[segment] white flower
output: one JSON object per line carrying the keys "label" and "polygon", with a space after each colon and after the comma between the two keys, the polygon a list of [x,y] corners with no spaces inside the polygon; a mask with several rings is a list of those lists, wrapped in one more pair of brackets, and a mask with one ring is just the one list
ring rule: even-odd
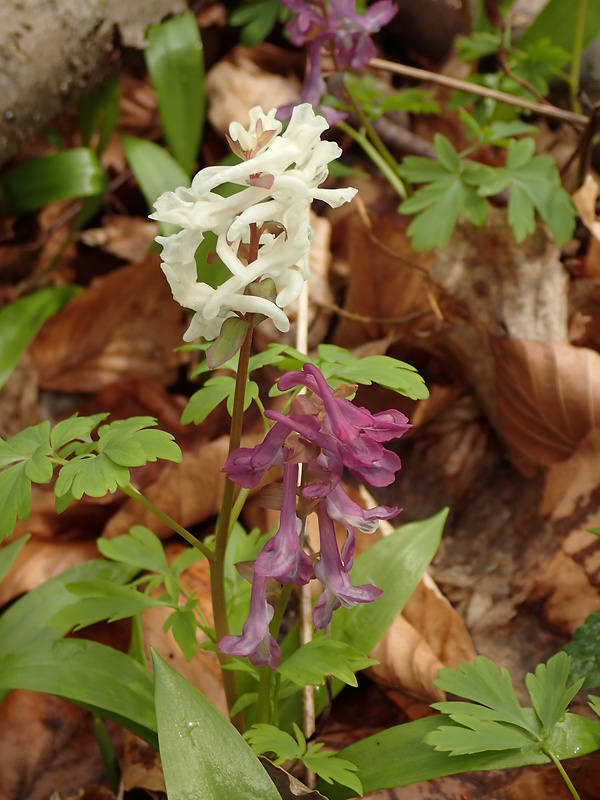
{"label": "white flower", "polygon": [[[151,218],[181,226],[180,233],[156,239],[163,247],[162,266],[176,301],[196,313],[183,339],[189,341],[200,336],[210,340],[218,336],[224,320],[231,316],[258,313],[270,318],[279,330],[288,331],[289,321],[282,309],[297,298],[310,274],[307,259],[313,232],[308,223],[308,211],[312,201],[319,198],[334,208],[353,199],[356,189],[318,189],[328,174],[328,162],[342,154],[338,145],[319,138],[328,126],[324,118],[315,115],[309,104],[295,107],[288,129],[281,135],[281,123],[275,119],[275,108],[265,115],[259,107],[251,109],[248,130],[235,122],[230,125],[230,144],[245,160],[233,166],[217,166],[204,169],[194,177],[191,188],[179,188],[158,198]],[[217,234],[216,253],[232,276],[216,289],[197,280],[195,254],[207,230]],[[276,302],[246,293],[250,283],[272,278],[277,291]],[[227,183],[244,187],[230,197],[223,197],[214,190]],[[254,233],[258,237],[258,251],[249,263],[246,254]]]}

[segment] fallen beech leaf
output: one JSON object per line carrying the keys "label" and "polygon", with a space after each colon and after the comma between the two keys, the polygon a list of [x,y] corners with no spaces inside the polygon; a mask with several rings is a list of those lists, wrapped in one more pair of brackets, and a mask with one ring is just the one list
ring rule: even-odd
{"label": "fallen beech leaf", "polygon": [[42,388],[64,392],[93,392],[122,379],[140,377],[168,384],[176,378],[176,369],[182,362],[182,354],[173,352],[181,343],[185,326],[180,307],[173,301],[166,281],[160,269],[158,256],[151,256],[145,262],[128,266],[96,279],[62,311],[46,323],[30,347],[30,353]]}
{"label": "fallen beech leaf", "polygon": [[600,221],[596,214],[596,203],[600,188],[597,179],[589,172],[580,188],[572,195],[572,200],[576,207],[582,222],[596,240],[600,240]]}
{"label": "fallen beech leaf", "polygon": [[123,754],[121,762],[121,784],[124,791],[141,790],[148,792],[161,792],[166,794],[166,790],[159,753],[144,741],[125,729],[123,735]]}
{"label": "fallen beech leaf", "polygon": [[497,339],[494,348],[497,382],[499,428],[513,456],[537,465],[548,465],[570,458],[588,431],[600,425],[600,355],[592,350],[555,342]]}
{"label": "fallen beech leaf", "polygon": [[[396,320],[411,312],[430,310],[423,273],[428,270],[433,258],[432,253],[413,253],[409,238],[406,234],[407,219],[396,214],[397,198],[392,201],[388,198],[380,201],[369,209],[371,216],[372,232],[368,230],[358,216],[348,226],[348,241],[347,246],[349,269],[348,287],[344,305],[344,310],[359,315],[357,319],[341,318],[335,333],[335,343],[349,349],[383,337],[389,332],[398,330],[398,325],[391,324],[390,320]],[[401,331],[427,328],[431,327],[432,314],[402,325]]]}
{"label": "fallen beech leaf", "polygon": [[577,509],[586,506],[600,483],[600,430],[592,429],[584,437],[573,454],[568,460],[553,464],[546,470],[544,493],[539,505],[539,512],[542,517],[550,517],[555,520],[570,518]]}
{"label": "fallen beech leaf", "polygon": [[445,694],[434,686],[433,682],[439,671],[444,665],[436,656],[425,639],[404,617],[400,616],[394,622],[386,634],[371,651],[370,657],[379,660],[379,664],[368,669],[368,674],[379,683],[390,688],[399,689],[431,702],[445,699]]}
{"label": "fallen beech leaf", "polygon": [[135,263],[139,258],[140,253],[148,252],[158,231],[157,224],[142,217],[134,217],[123,215],[115,215],[104,218],[102,227],[93,229],[86,229],[80,233],[79,238],[86,245],[93,248],[99,248],[128,262]]}

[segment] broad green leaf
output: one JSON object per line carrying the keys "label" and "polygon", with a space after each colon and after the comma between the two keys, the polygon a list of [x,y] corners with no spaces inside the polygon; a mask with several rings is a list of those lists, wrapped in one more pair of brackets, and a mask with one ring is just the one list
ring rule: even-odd
{"label": "broad green leaf", "polygon": [[168,604],[144,594],[131,587],[125,586],[100,579],[73,582],[66,585],[66,589],[78,598],[76,602],[62,609],[48,621],[48,625],[63,630],[79,630],[101,621],[106,620],[110,622],[131,617],[149,608],[160,607]]}
{"label": "broad green leaf", "polygon": [[79,102],[77,108],[77,113],[82,142],[87,147],[92,147],[98,155],[102,154],[116,128],[120,114],[120,87],[119,80],[115,79],[83,97]]}
{"label": "broad green leaf", "polygon": [[357,686],[356,672],[378,663],[344,642],[319,636],[298,649],[287,659],[281,663],[277,670],[281,676],[301,686],[323,684],[328,675],[332,675],[344,683],[353,686]]}
{"label": "broad green leaf", "polygon": [[30,534],[26,534],[0,549],[0,581],[2,581],[16,560],[19,554],[31,536]]}
{"label": "broad green leaf", "polygon": [[0,309],[0,388],[4,385],[18,361],[23,352],[33,340],[38,332],[46,321],[53,316],[80,291],[80,287],[72,286],[62,286],[42,289],[20,298]]}
{"label": "broad green leaf", "polygon": [[[444,691],[470,700],[475,704],[480,704],[494,711],[494,720],[503,721],[528,730],[529,724],[517,699],[509,672],[504,668],[500,670],[491,660],[483,656],[478,656],[473,664],[462,662],[458,669],[444,668],[440,670],[438,679],[434,681],[436,686]],[[433,707],[452,716],[454,710],[464,711],[465,703],[460,703],[459,708],[455,709],[456,704],[452,701],[433,704]],[[470,712],[475,716],[478,706],[473,705]],[[487,712],[484,718],[489,719]]]}
{"label": "broad green leaf", "polygon": [[107,184],[107,177],[94,151],[87,147],[69,149],[51,155],[27,160],[14,167],[6,173],[0,182],[0,196],[5,204],[9,213],[16,214],[34,211],[56,201],[104,194]]}
{"label": "broad green leaf", "polygon": [[584,678],[584,687],[589,688],[600,685],[600,610],[597,610],[586,619],[582,625],[577,628],[570,643],[564,647],[565,652],[571,657],[570,678],[575,681]]}
{"label": "broad green leaf", "polygon": [[146,35],[149,44],[144,53],[149,74],[157,95],[159,111],[166,141],[171,151],[188,176],[196,159],[202,133],[206,100],[204,73],[203,47],[195,15],[190,11],[179,16],[149,28]]}
{"label": "broad green leaf", "polygon": [[252,48],[266,39],[273,29],[278,19],[283,17],[285,13],[280,0],[244,0],[230,13],[228,22],[232,27],[242,27],[240,38],[242,44],[248,48]]}
{"label": "broad green leaf", "polygon": [[23,689],[47,693],[61,697],[122,725],[155,747],[156,741],[156,720],[154,711],[152,677],[147,669],[135,660],[113,648],[92,641],[73,639],[60,639],[53,641],[38,641],[0,658],[0,690]]}
{"label": "broad green leaf", "polygon": [[153,652],[156,714],[161,758],[169,800],[190,800],[195,797],[204,800],[281,800],[279,793],[249,746],[227,719],[194,687],[177,673],[157,654]]}
{"label": "broad green leaf", "polygon": [[[525,31],[519,40],[519,48],[527,48],[532,44],[548,37],[553,43],[572,53],[575,36],[575,27],[580,1],[576,0],[566,3],[562,0],[549,0]],[[600,4],[593,1],[587,3],[584,29],[583,46],[587,47],[600,32]]]}
{"label": "broad green leaf", "polygon": [[134,525],[127,534],[109,539],[99,538],[97,544],[100,553],[106,558],[134,566],[141,570],[166,574],[169,569],[166,557],[160,539],[151,531],[143,525]]}
{"label": "broad green leaf", "polygon": [[107,580],[116,585],[124,583],[133,578],[137,570],[126,565],[99,560],[93,560],[84,562],[54,577],[22,596],[6,609],[0,617],[0,658],[39,642],[55,640],[69,631],[68,627],[61,629],[48,627],[48,622],[61,610],[77,602],[78,598],[66,589],[66,584],[87,580]]}
{"label": "broad green leaf", "polygon": [[[155,202],[159,196],[168,191],[173,191],[180,186],[189,187],[190,183],[189,175],[165,149],[148,140],[122,135],[122,140],[127,160],[146,200],[148,207],[152,210]],[[163,235],[167,236],[179,231],[178,227],[169,223],[159,222],[159,229]]]}
{"label": "broad green leaf", "polygon": [[583,677],[567,688],[567,681],[569,674],[570,658],[566,653],[562,652],[552,657],[546,664],[539,664],[535,670],[535,674],[528,673],[525,680],[535,711],[545,731],[549,733],[565,714],[569,705],[583,684]]}
{"label": "broad green leaf", "polygon": [[[505,769],[547,763],[551,760],[545,754],[529,750],[522,752],[516,750],[453,756],[445,752],[439,752],[423,742],[424,738],[438,729],[440,725],[451,727],[455,725],[446,715],[440,715],[390,728],[374,736],[368,737],[340,751],[339,756],[357,765],[365,794],[384,789],[391,789],[440,777],[479,770]],[[551,743],[552,747],[558,758],[562,760],[600,750],[600,724],[568,712],[563,722],[559,723]],[[329,800],[345,800],[355,796],[351,790],[339,785],[331,787],[319,782],[316,789],[325,793]]]}

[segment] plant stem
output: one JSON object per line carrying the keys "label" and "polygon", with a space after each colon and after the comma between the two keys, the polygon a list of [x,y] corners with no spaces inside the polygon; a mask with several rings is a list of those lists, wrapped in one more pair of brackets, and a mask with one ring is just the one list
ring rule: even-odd
{"label": "plant stem", "polygon": [[384,175],[390,184],[401,198],[405,199],[407,195],[404,185],[396,173],[370,142],[365,135],[355,130],[344,122],[337,122],[337,126],[353,139],[363,150]]}
{"label": "plant stem", "polygon": [[[256,710],[256,722],[269,723],[271,716],[271,685],[273,670],[267,666],[260,669],[258,696]],[[282,589],[277,598],[274,609],[274,614],[269,627],[270,632],[274,639],[277,640],[283,617],[293,588],[293,584],[287,584]]]}
{"label": "plant stem", "polygon": [[211,550],[187,530],[158,507],[131,484],[120,487],[122,491],[141,505],[183,538],[190,544],[198,550],[212,563],[214,556]]}
{"label": "plant stem", "polygon": [[[217,642],[229,633],[226,604],[225,583],[225,555],[230,531],[235,492],[235,484],[226,477],[223,499],[217,524],[215,548],[211,564],[211,594],[216,638]],[[230,453],[240,446],[242,431],[245,392],[248,375],[248,366],[251,352],[253,325],[250,325],[240,352],[234,397],[229,447]],[[228,707],[231,708],[236,701],[238,695],[235,674],[229,670],[222,670],[223,681]],[[232,662],[231,656],[218,652],[219,659],[222,666]],[[243,727],[242,716],[238,714],[232,721],[240,731]]]}
{"label": "plant stem", "polygon": [[573,55],[569,81],[572,107],[575,111],[580,111],[580,105],[577,96],[579,89],[580,78],[581,60],[585,27],[585,22],[588,0],[579,0],[573,47]]}
{"label": "plant stem", "polygon": [[571,780],[565,770],[561,762],[551,749],[547,746],[543,749],[551,759],[558,770],[572,795],[575,800],[581,800],[580,796],[574,786]]}

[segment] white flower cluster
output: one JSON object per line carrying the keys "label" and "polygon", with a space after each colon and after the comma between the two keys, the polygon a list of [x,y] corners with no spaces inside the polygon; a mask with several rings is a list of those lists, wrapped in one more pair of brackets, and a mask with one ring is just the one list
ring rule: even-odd
{"label": "white flower cluster", "polygon": [[[246,159],[237,165],[207,167],[194,176],[191,187],[165,193],[158,198],[151,218],[180,226],[183,230],[171,236],[156,238],[162,246],[163,270],[169,282],[175,301],[196,312],[183,339],[190,341],[200,336],[210,341],[218,336],[224,320],[237,314],[256,313],[269,317],[280,331],[288,331],[289,321],[282,309],[298,297],[310,273],[306,262],[313,234],[308,222],[308,208],[315,198],[335,208],[351,200],[357,191],[351,188],[334,190],[318,188],[328,175],[328,163],[342,153],[337,143],[320,140],[328,125],[323,117],[315,115],[309,103],[295,107],[287,130],[280,135],[282,125],[275,117],[275,108],[264,114],[259,106],[250,111],[250,125],[246,131],[238,122],[230,125],[230,143],[233,150]],[[216,253],[232,276],[216,289],[197,280],[195,254],[207,230],[217,234]],[[250,283],[271,278],[277,290],[276,302],[245,292]],[[252,230],[259,232],[257,257],[248,263],[247,254]],[[223,197],[213,190],[226,183],[245,187],[229,197]]]}

